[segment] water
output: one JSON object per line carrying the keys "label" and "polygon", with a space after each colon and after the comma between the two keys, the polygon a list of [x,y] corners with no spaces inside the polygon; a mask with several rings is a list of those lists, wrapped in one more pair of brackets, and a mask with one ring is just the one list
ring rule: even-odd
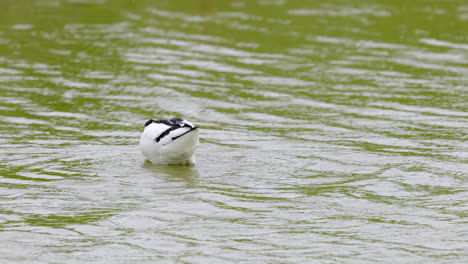
{"label": "water", "polygon": [[[468,155],[468,42],[467,35],[468,5],[462,1],[321,1],[277,0],[241,1],[167,1],[39,0],[35,1],[1,1],[0,7],[0,263],[391,263],[461,263],[468,261],[467,187]],[[149,118],[184,117],[201,128],[201,143],[197,152],[197,165],[192,167],[151,165],[145,162],[137,147],[143,125]]]}

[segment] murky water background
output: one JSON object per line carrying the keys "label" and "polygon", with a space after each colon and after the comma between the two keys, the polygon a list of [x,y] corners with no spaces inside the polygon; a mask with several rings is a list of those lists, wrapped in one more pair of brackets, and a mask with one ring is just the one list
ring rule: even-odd
{"label": "murky water background", "polygon": [[[462,263],[468,261],[467,189],[468,185],[468,4],[463,1],[324,1],[275,0],[237,1],[181,0],[171,1],[41,0],[33,1],[0,1],[0,263],[413,263]],[[149,165],[145,162],[137,147],[144,122],[150,118],[169,118],[182,116],[201,127],[201,139],[195,167]]]}

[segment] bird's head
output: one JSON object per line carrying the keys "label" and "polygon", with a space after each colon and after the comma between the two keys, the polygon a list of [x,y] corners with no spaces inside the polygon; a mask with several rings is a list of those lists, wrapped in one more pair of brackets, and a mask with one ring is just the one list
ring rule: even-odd
{"label": "bird's head", "polygon": [[182,141],[181,139],[186,137],[190,134],[191,137],[196,137],[198,144],[198,128],[188,121],[180,118],[174,118],[167,120],[155,120],[151,119],[146,122],[144,126],[145,128],[145,133],[154,138],[154,141],[162,146],[168,145],[176,141]]}

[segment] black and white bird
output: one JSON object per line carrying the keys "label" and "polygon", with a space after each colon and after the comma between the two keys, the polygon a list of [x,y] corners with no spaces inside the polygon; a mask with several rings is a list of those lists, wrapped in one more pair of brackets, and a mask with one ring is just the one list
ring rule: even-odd
{"label": "black and white bird", "polygon": [[186,120],[179,118],[173,118],[168,120],[155,120],[151,119],[146,122],[144,126],[144,130],[140,140],[140,149],[143,155],[152,163],[165,164],[195,164],[195,159],[194,154],[199,141],[199,129],[191,123]]}

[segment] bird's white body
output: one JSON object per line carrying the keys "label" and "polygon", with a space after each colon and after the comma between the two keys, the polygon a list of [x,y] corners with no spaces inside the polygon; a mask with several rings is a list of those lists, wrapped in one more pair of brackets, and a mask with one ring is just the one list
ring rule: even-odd
{"label": "bird's white body", "polygon": [[175,118],[168,120],[150,120],[145,124],[145,128],[140,140],[140,149],[142,153],[150,162],[160,164],[195,164],[195,159],[194,154],[199,141],[199,132],[198,128],[193,126],[190,122],[179,118]]}

